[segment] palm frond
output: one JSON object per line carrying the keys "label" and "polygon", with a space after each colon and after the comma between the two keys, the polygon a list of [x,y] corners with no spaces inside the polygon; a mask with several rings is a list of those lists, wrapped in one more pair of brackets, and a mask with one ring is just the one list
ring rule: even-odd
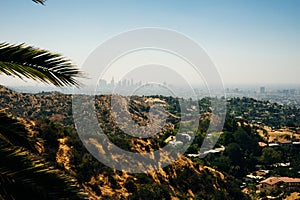
{"label": "palm frond", "polygon": [[78,188],[74,180],[62,173],[48,166],[39,158],[33,155],[28,154],[28,152],[16,147],[6,147],[0,144],[0,197],[7,199],[82,199],[86,196]]}
{"label": "palm frond", "polygon": [[46,0],[32,0],[33,2],[44,5],[44,4]]}
{"label": "palm frond", "polygon": [[33,138],[30,137],[26,128],[19,120],[13,117],[2,111],[0,111],[0,141],[4,142],[8,145],[15,146],[21,146],[31,151],[36,152],[37,152],[33,144]]}
{"label": "palm frond", "polygon": [[0,73],[8,75],[16,76],[20,78],[24,78],[24,77],[52,84],[56,86],[68,86],[72,85],[79,86],[79,83],[75,80],[82,75],[79,69],[74,66],[70,61],[63,57],[59,54],[55,54],[48,51],[24,45],[25,44],[14,45],[6,43],[0,43]]}
{"label": "palm frond", "polygon": [[0,112],[0,199],[80,199],[85,197],[85,196],[76,185],[75,180],[53,167],[41,157],[37,153],[37,151],[34,147],[36,141],[33,138],[29,137],[29,131],[22,122],[18,119],[1,111]]}

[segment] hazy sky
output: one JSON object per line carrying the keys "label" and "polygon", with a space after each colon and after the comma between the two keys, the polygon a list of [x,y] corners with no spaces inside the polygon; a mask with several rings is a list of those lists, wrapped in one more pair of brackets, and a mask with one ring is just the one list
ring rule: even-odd
{"label": "hazy sky", "polygon": [[[24,43],[47,49],[62,54],[76,63],[80,67],[87,57],[96,47],[109,38],[121,32],[144,27],[158,27],[176,30],[192,38],[204,48],[215,64],[219,71],[225,84],[245,84],[300,83],[300,0],[266,0],[236,1],[210,0],[204,1],[160,0],[152,1],[130,0],[113,1],[91,0],[48,0],[45,6],[38,5],[29,0],[7,0],[0,2],[1,11],[0,16],[1,27],[0,36],[0,42]],[[6,81],[6,78],[0,77],[2,83],[11,84],[18,84],[23,82],[16,82]]]}

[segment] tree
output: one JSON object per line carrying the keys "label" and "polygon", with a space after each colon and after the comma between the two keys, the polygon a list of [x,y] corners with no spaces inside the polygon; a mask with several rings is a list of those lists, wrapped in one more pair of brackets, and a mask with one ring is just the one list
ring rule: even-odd
{"label": "tree", "polygon": [[267,147],[262,150],[262,154],[260,158],[261,162],[268,165],[275,163],[280,162],[282,158],[281,153],[275,150],[275,149],[271,147]]}
{"label": "tree", "polygon": [[241,177],[246,174],[245,168],[246,162],[243,156],[240,145],[236,143],[230,143],[226,148],[224,153],[229,158],[231,165],[229,172],[231,174],[237,177]]}
{"label": "tree", "polygon": [[232,164],[235,165],[243,166],[245,163],[245,161],[243,155],[241,151],[240,145],[236,143],[231,143],[227,146],[226,147],[225,153],[230,159]]}
{"label": "tree", "polygon": [[[0,110],[0,199],[64,199],[69,198],[74,199],[78,199],[83,197],[75,182],[68,176],[59,171],[54,169],[50,164],[45,162],[38,154],[38,150],[39,142],[30,136],[30,132],[21,121],[8,114]],[[0,43],[0,74],[4,74],[10,76],[16,76],[22,78],[28,78],[61,87],[73,85],[79,87],[79,84],[75,78],[82,76],[81,72],[68,60],[60,55],[22,44],[18,45],[14,45],[6,43]],[[34,1],[42,4],[45,1]]]}

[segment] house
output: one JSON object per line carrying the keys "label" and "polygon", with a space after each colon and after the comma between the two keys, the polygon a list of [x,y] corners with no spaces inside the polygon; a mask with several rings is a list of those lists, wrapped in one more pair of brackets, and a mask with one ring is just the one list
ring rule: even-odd
{"label": "house", "polygon": [[253,175],[252,173],[247,175],[246,176],[244,179],[245,181],[249,183],[250,182],[257,182],[262,179],[264,179],[264,177],[256,175]]}
{"label": "house", "polygon": [[279,177],[271,177],[269,178],[268,178],[260,182],[259,188],[261,192],[268,192],[273,191],[280,187],[280,185],[281,181]]}
{"label": "house", "polygon": [[191,141],[192,137],[187,133],[180,133],[176,135],[176,139],[184,142],[188,142]]}
{"label": "house", "polygon": [[208,150],[201,152],[201,150],[197,153],[199,154],[186,154],[190,157],[198,157],[205,156],[209,154],[216,154],[218,155],[223,154],[221,153],[225,151],[225,147],[223,146],[222,146],[221,147],[213,149]]}
{"label": "house", "polygon": [[169,141],[169,145],[170,144],[174,147],[183,145],[183,142],[182,141],[178,141],[175,139],[176,140]]}
{"label": "house", "polygon": [[267,146],[272,147],[277,147],[281,146],[277,143],[269,143],[269,145]]}
{"label": "house", "polygon": [[259,187],[261,192],[270,192],[278,189],[282,189],[288,191],[300,191],[300,178],[281,177],[270,177],[266,179],[262,181],[261,180]]}
{"label": "house", "polygon": [[289,167],[290,166],[290,162],[286,162],[288,163],[277,163],[271,165],[274,167]]}
{"label": "house", "polygon": [[282,177],[281,179],[285,184],[286,182],[286,189],[289,191],[300,191],[300,178],[296,178]]}
{"label": "house", "polygon": [[296,148],[299,148],[300,146],[300,142],[293,142],[293,146]]}
{"label": "house", "polygon": [[199,155],[201,156],[202,154],[204,156],[208,154],[215,154],[219,155],[223,153],[225,151],[225,147],[223,146],[219,147],[221,148],[217,148],[209,150],[202,152],[201,151]]}

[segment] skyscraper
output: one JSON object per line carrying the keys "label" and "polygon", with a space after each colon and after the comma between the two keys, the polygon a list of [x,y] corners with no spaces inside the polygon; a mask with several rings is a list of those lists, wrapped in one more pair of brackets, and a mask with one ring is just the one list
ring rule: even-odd
{"label": "skyscraper", "polygon": [[263,94],[265,93],[265,87],[260,87],[260,93]]}
{"label": "skyscraper", "polygon": [[110,87],[114,87],[114,77],[112,77],[110,85],[112,86]]}

